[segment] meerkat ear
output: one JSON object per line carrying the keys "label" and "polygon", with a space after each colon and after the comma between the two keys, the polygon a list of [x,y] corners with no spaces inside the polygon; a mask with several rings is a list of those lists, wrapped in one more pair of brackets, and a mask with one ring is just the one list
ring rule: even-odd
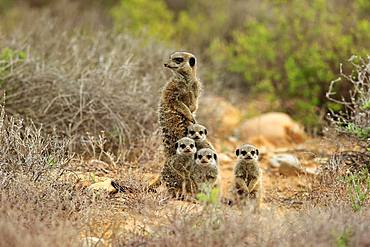
{"label": "meerkat ear", "polygon": [[260,150],[256,149],[256,154],[259,155],[259,151]]}
{"label": "meerkat ear", "polygon": [[194,161],[197,157],[197,153],[195,153],[194,156]]}
{"label": "meerkat ear", "polygon": [[206,127],[204,130],[205,135],[209,134],[208,133]]}
{"label": "meerkat ear", "polygon": [[217,162],[217,155],[218,154],[214,153],[214,158]]}
{"label": "meerkat ear", "polygon": [[195,67],[194,66],[196,62],[195,58],[193,57],[192,56],[189,60],[189,64],[191,67]]}
{"label": "meerkat ear", "polygon": [[236,149],[236,156],[239,156],[239,149]]}
{"label": "meerkat ear", "polygon": [[178,147],[178,143],[176,141],[175,145],[175,149],[179,148]]}

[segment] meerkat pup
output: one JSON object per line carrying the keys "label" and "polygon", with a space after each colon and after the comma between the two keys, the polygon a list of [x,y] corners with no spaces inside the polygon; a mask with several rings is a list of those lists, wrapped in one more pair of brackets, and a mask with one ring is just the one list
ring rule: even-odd
{"label": "meerkat pup", "polygon": [[195,162],[193,167],[191,170],[191,176],[194,188],[191,189],[195,190],[192,192],[198,193],[204,190],[209,190],[215,187],[220,187],[220,181],[218,165],[218,160],[217,155],[213,149],[207,148],[203,148],[198,150],[195,156]]}
{"label": "meerkat pup", "polygon": [[238,197],[243,197],[256,198],[258,206],[260,206],[262,202],[263,198],[262,183],[262,172],[259,166],[259,161],[258,163],[259,155],[259,150],[255,146],[248,144],[244,144],[236,150],[236,155],[238,159],[234,171],[234,190]]}
{"label": "meerkat pup", "polygon": [[170,192],[175,196],[179,194],[183,195],[187,191],[189,187],[188,183],[191,183],[190,171],[194,163],[194,156],[196,153],[195,141],[187,137],[184,137],[177,141],[175,145],[176,150],[176,154],[168,157],[165,163],[161,173],[161,180]]}
{"label": "meerkat pup", "polygon": [[203,125],[197,124],[191,124],[187,129],[187,136],[195,141],[197,149],[198,150],[205,148],[209,148],[213,150],[215,150],[211,143],[207,140],[207,129]]}
{"label": "meerkat pup", "polygon": [[165,154],[168,157],[176,153],[175,145],[176,141],[185,136],[186,136],[187,128],[191,123],[195,123],[195,113],[198,107],[198,99],[201,88],[201,82],[196,78],[197,60],[193,54],[186,52],[175,52],[170,55],[168,61],[163,65],[167,68],[171,69],[173,73],[173,77],[166,84],[162,92],[159,107],[159,123],[162,134]]}

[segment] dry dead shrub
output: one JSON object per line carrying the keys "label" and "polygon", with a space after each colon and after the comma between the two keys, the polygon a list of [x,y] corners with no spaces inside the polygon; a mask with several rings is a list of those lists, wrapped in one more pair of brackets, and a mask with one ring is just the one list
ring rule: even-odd
{"label": "dry dead shrub", "polygon": [[[344,72],[341,63],[340,70],[340,76],[338,79],[331,82],[330,87],[326,95],[328,99],[341,107],[341,110],[337,111],[332,110],[328,117],[329,121],[338,133],[346,134],[346,135],[355,139],[355,141],[365,148],[369,148],[370,138],[370,56],[365,59],[353,55],[349,60],[353,68],[352,74],[347,74]],[[335,88],[336,84],[349,85],[350,89],[348,98],[343,95],[336,95]]]}
{"label": "dry dead shrub", "polygon": [[22,51],[26,54],[23,61],[8,61],[9,69],[1,75],[1,95],[5,95],[6,112],[13,114],[20,114],[26,118],[31,119],[38,125],[42,125],[44,130],[49,132],[53,130],[71,139],[70,146],[73,150],[81,151],[84,143],[88,142],[89,135],[97,138],[102,133],[106,141],[103,148],[116,155],[115,159],[132,161],[149,159],[159,146],[156,134],[157,126],[157,116],[156,112],[160,89],[165,80],[163,72],[162,59],[168,53],[164,48],[149,41],[138,40],[122,34],[116,34],[104,27],[83,25],[84,22],[75,18],[67,19],[73,14],[62,11],[45,9],[38,12],[26,12],[12,32],[0,39],[0,51],[6,47],[16,52]]}
{"label": "dry dead shrub", "polygon": [[356,214],[348,208],[339,204],[324,208],[311,209],[305,212],[291,212],[280,213],[275,210],[264,210],[259,213],[254,212],[252,207],[243,208],[239,213],[223,208],[214,208],[206,207],[198,212],[190,212],[178,210],[169,216],[170,224],[158,227],[153,234],[146,236],[136,236],[127,241],[127,236],[118,237],[114,242],[118,246],[136,246],[140,245],[157,246],[335,246],[343,243],[349,246],[366,246],[370,243],[367,235],[370,228],[367,222],[370,216],[369,210]]}

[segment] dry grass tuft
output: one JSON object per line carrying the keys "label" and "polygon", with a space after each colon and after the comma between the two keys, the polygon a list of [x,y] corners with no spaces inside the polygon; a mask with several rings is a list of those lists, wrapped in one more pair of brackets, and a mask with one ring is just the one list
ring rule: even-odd
{"label": "dry grass tuft", "polygon": [[[151,153],[142,151],[143,146],[149,150],[156,150],[159,144],[155,142],[157,126],[157,101],[160,88],[165,82],[161,59],[168,53],[160,46],[140,40],[134,40],[129,36],[115,34],[103,28],[94,29],[81,26],[71,29],[74,20],[54,16],[46,10],[30,23],[26,23],[30,19],[24,18],[25,22],[19,23],[15,29],[0,40],[0,52],[10,48],[12,54],[3,59],[3,63],[6,68],[5,72],[0,74],[2,83],[1,90],[8,113],[21,115],[28,119],[32,119],[38,126],[42,124],[44,130],[50,133],[54,131],[69,138],[72,150],[86,151],[83,145],[90,142],[92,138],[98,139],[100,134],[104,136],[103,148],[116,155],[115,160],[126,160],[130,161],[145,160],[150,157]],[[21,52],[23,59],[15,56]]]}

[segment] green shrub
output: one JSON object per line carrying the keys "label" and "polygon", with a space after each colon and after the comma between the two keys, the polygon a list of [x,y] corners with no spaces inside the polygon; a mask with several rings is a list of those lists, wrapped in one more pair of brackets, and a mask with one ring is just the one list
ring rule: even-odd
{"label": "green shrub", "polygon": [[[232,40],[222,45],[227,47],[225,56],[220,58],[227,64],[226,69],[231,73],[240,74],[252,93],[261,84],[270,84],[275,89],[271,92],[279,96],[284,110],[293,114],[307,126],[311,127],[318,124],[319,109],[326,106],[325,93],[335,74],[335,64],[349,57],[351,53],[364,54],[369,47],[368,38],[370,27],[366,19],[361,19],[359,11],[353,6],[351,18],[356,21],[349,23],[349,19],[343,19],[343,15],[347,13],[343,6],[338,6],[334,9],[330,1],[316,0],[314,1],[276,1],[263,1],[270,6],[270,15],[263,16],[256,13],[256,18],[252,17],[248,18],[243,28],[233,32]],[[264,6],[259,11],[267,11]]]}
{"label": "green shrub", "polygon": [[171,39],[175,31],[174,27],[172,24],[174,17],[173,13],[168,9],[165,3],[161,0],[152,1],[150,0],[121,0],[118,5],[112,8],[111,13],[114,21],[115,27],[118,31],[127,31],[138,36],[143,34],[149,37],[153,37],[162,40],[167,41]]}

